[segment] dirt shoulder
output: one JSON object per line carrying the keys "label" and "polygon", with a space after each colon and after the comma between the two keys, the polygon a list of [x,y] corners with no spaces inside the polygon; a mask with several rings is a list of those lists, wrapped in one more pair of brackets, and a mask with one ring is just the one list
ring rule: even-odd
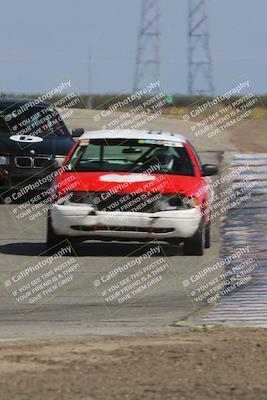
{"label": "dirt shoulder", "polygon": [[139,399],[154,400],[171,399],[202,400],[210,398],[223,400],[228,399],[244,400],[254,398],[258,400],[267,399],[266,366],[267,334],[265,330],[217,328],[200,331],[182,331],[174,335],[138,337],[133,338],[83,341],[76,343],[65,343],[48,345],[7,347],[0,349],[0,399],[50,400],[59,399],[70,400],[91,399],[115,400],[127,399],[132,400]]}
{"label": "dirt shoulder", "polygon": [[230,139],[233,144],[237,147],[240,152],[252,152],[267,153],[267,119],[256,119],[252,120],[247,120],[241,124],[235,127],[231,132]]}

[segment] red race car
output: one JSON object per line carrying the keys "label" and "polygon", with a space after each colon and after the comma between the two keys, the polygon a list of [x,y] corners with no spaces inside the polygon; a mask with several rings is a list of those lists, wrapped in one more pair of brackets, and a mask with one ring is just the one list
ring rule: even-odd
{"label": "red race car", "polygon": [[48,215],[47,228],[47,246],[50,248],[67,238],[75,241],[94,240],[146,241],[157,240],[178,244],[183,241],[184,255],[203,255],[204,249],[210,246],[210,234],[209,211],[213,193],[209,189],[210,178],[206,178],[217,173],[219,169],[214,165],[202,165],[196,152],[186,138],[175,133],[129,130],[117,130],[115,131],[96,131],[83,134],[76,143],[65,160],[61,173],[57,177],[55,183],[54,203]]}

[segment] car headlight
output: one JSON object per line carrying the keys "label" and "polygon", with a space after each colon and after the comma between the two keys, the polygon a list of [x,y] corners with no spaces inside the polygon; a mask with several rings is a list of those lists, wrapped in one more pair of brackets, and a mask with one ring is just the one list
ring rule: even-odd
{"label": "car headlight", "polygon": [[199,197],[187,197],[181,194],[162,194],[158,200],[156,202],[156,206],[154,211],[164,211],[181,210],[194,208],[200,205],[201,203]]}
{"label": "car headlight", "polygon": [[0,165],[8,165],[10,164],[10,160],[9,156],[0,156]]}
{"label": "car headlight", "polygon": [[164,201],[165,205],[165,210],[184,209],[190,209],[200,205],[201,203],[200,198],[198,197],[193,196],[187,197],[183,195],[175,194],[177,195],[168,195],[163,196],[161,202],[162,206]]}
{"label": "car headlight", "polygon": [[59,166],[61,166],[63,163],[66,157],[65,155],[56,155],[55,158],[56,161]]}

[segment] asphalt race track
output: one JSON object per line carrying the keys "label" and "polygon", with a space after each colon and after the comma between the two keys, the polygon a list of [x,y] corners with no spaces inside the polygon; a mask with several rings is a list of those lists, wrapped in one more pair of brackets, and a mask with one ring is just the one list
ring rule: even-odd
{"label": "asphalt race track", "polygon": [[[12,271],[19,271],[22,265],[28,265],[34,259],[36,263],[45,257],[41,255],[45,250],[46,220],[42,218],[29,226],[14,220],[12,208],[17,206],[0,205],[1,232],[0,237],[0,272],[1,276],[0,297],[0,341],[5,342],[23,341],[34,342],[64,338],[84,337],[90,335],[128,335],[142,333],[172,332],[176,329],[175,322],[183,320],[192,315],[198,318],[198,314],[182,283],[188,276],[217,261],[220,255],[220,218],[214,221],[212,229],[212,247],[206,250],[204,257],[183,257],[181,248],[162,244],[161,249],[170,267],[165,271],[162,284],[135,298],[133,302],[129,304],[107,306],[92,283],[99,272],[119,263],[130,261],[143,251],[141,243],[118,243],[88,242],[75,247],[77,255],[76,260],[80,268],[75,274],[74,282],[64,290],[60,290],[54,295],[49,296],[34,309],[17,307],[5,283]],[[235,153],[235,147],[230,142],[227,133],[223,132],[223,137],[207,138],[195,137],[186,123],[174,117],[160,117],[145,128],[177,132],[188,136],[199,151],[203,162],[219,163],[222,169],[227,168],[231,155]],[[101,128],[101,121],[95,122],[92,118],[93,112],[85,110],[77,110],[70,120],[66,121],[70,128],[81,127],[90,130]],[[155,260],[160,256],[155,255]]]}

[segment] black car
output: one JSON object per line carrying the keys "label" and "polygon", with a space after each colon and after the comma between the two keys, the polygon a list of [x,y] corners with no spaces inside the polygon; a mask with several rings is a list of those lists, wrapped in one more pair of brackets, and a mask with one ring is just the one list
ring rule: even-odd
{"label": "black car", "polygon": [[58,169],[65,156],[73,145],[74,141],[71,135],[56,109],[47,102],[39,102],[35,100],[25,99],[9,99],[5,98],[0,100],[0,192],[3,201],[7,195],[9,200],[15,200],[16,195],[10,197],[10,191],[14,192],[20,189],[20,193],[23,193],[23,187],[27,186],[38,189],[42,189],[51,185],[50,176],[54,171]]}

